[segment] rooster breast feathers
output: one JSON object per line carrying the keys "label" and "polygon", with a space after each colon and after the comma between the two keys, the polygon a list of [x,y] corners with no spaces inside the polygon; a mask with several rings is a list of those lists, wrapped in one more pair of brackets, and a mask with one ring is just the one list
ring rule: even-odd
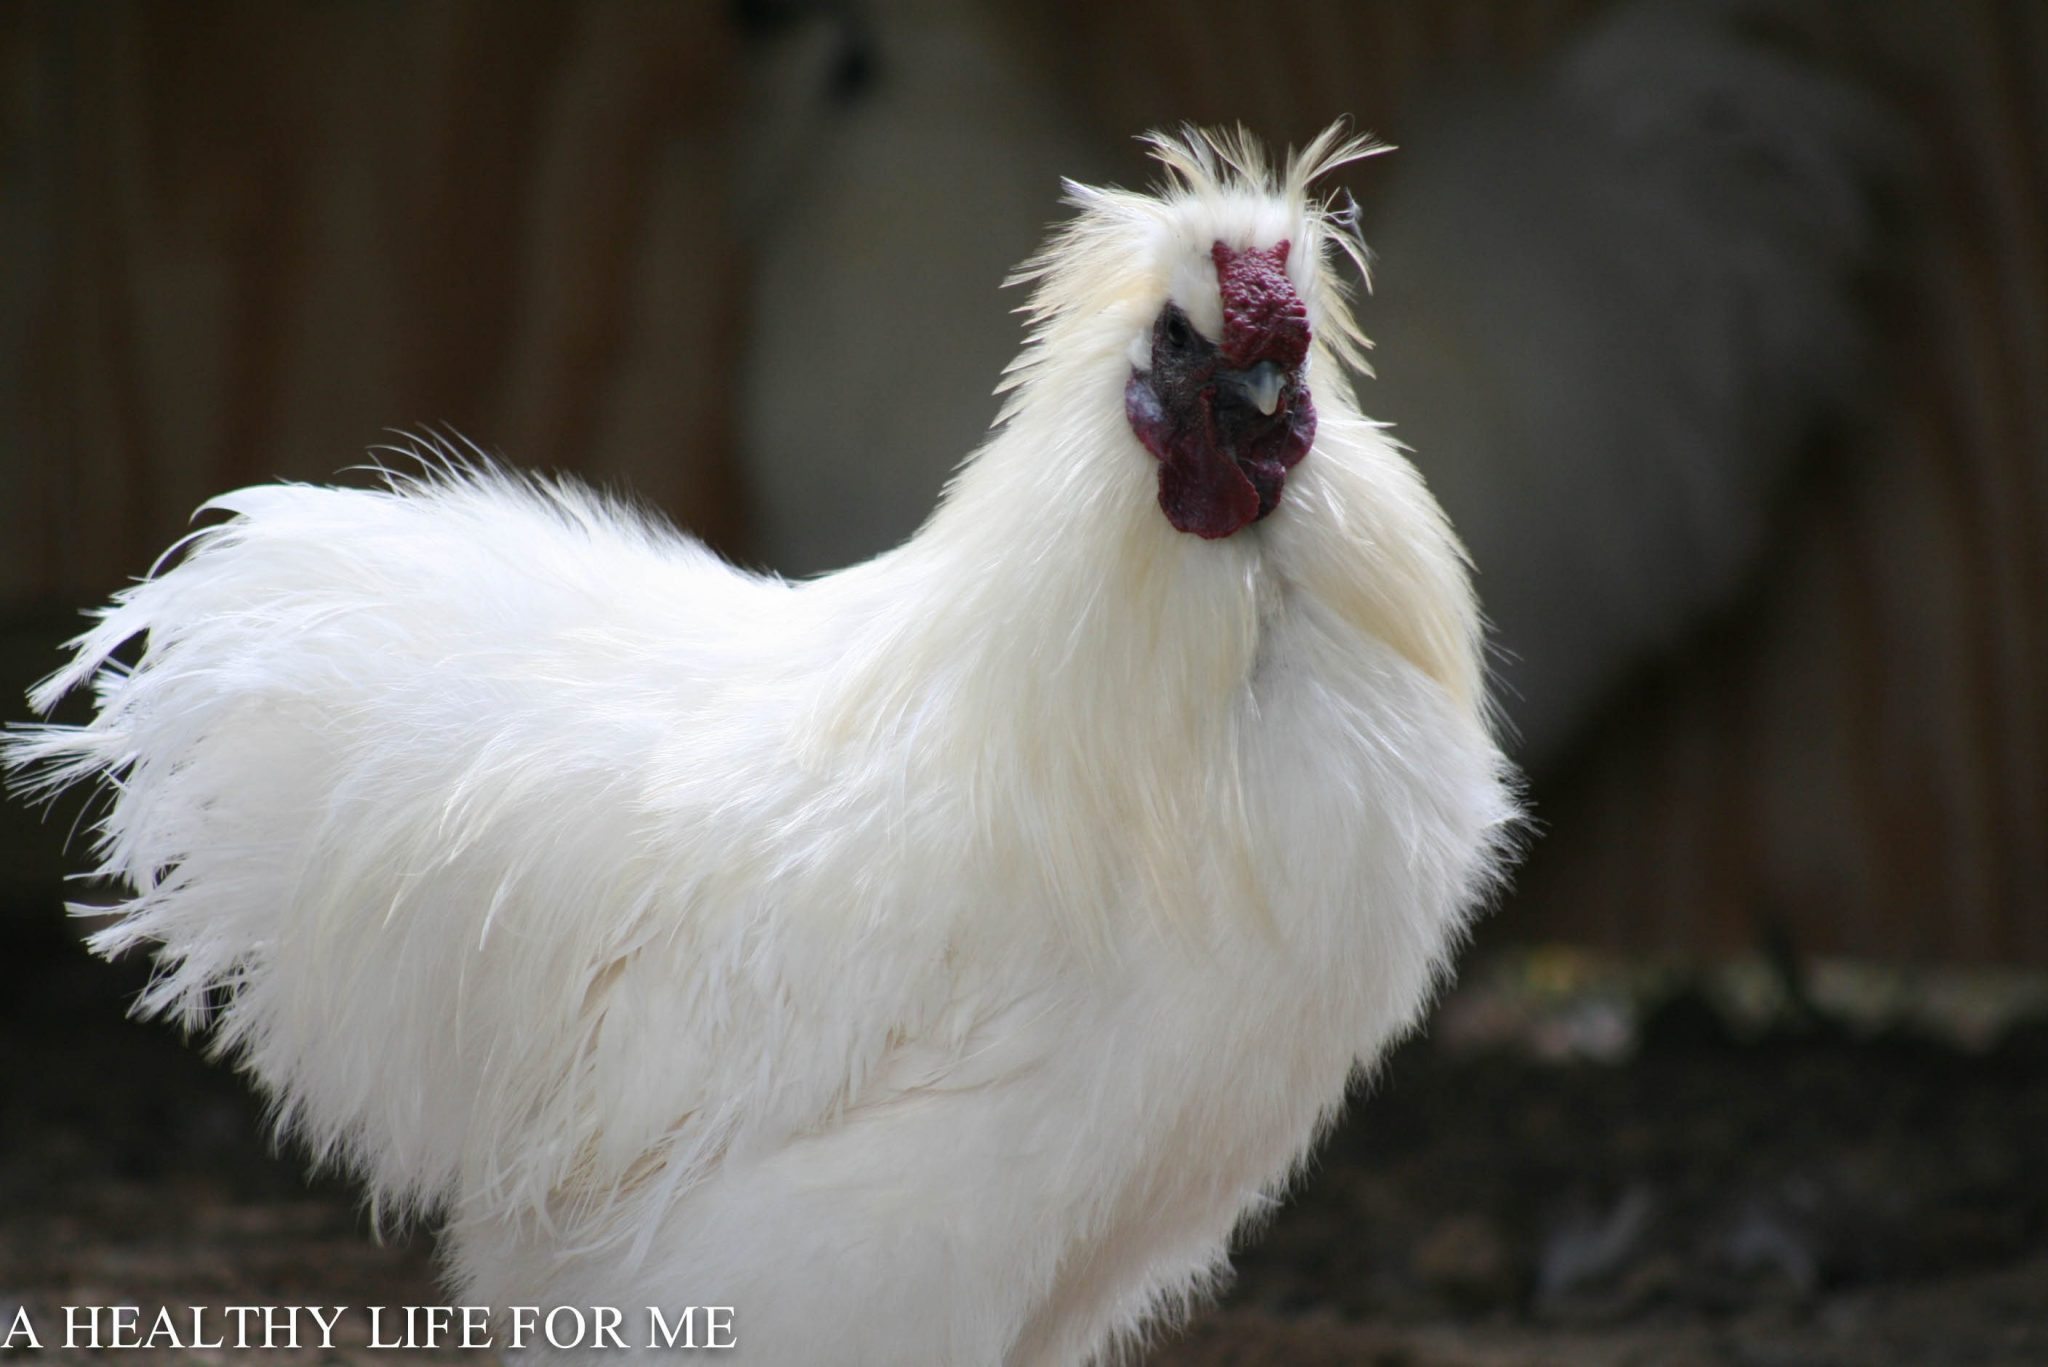
{"label": "rooster breast feathers", "polygon": [[[872,1361],[1078,1360],[1213,1267],[1236,1217],[1289,1172],[1353,1068],[1414,1019],[1495,859],[1510,810],[1481,695],[1476,614],[1459,550],[1413,470],[1355,408],[1342,373],[1359,346],[1328,258],[1350,239],[1305,194],[1312,175],[1365,149],[1328,136],[1273,173],[1240,141],[1158,140],[1173,182],[1158,196],[1073,189],[1078,214],[1027,269],[1033,329],[997,429],[914,539],[874,561],[801,585],[739,574],[684,537],[578,490],[462,468],[357,491],[275,486],[233,493],[170,569],[123,593],[36,702],[92,680],[98,717],[15,738],[39,785],[117,775],[98,841],[104,870],[135,890],[97,949],[156,944],[160,970],[142,1005],[212,1027],[314,1149],[359,1167],[383,1202],[448,1211],[468,1287],[527,1299],[561,1292],[569,1255],[628,1239],[671,1277],[766,1301],[807,1249],[847,1296],[828,1338],[782,1323],[787,1360],[865,1360],[846,1319],[873,1321]],[[888,1320],[939,1338],[906,1346],[840,1256],[900,1253],[887,1295],[940,1297],[946,1313]],[[586,1294],[625,1296],[618,1262]],[[112,652],[145,637],[133,669]]]}

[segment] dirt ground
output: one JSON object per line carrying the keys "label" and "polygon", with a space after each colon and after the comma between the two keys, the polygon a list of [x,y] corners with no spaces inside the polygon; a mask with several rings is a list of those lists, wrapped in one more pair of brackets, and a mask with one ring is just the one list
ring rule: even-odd
{"label": "dirt ground", "polygon": [[[1700,995],[1669,992],[1591,1058],[1539,1062],[1530,1050],[1454,1028],[1475,1013],[1455,998],[1434,1034],[1399,1051],[1335,1134],[1297,1195],[1239,1255],[1236,1286],[1148,1359],[1162,1367],[1486,1364],[2048,1364],[2048,1020],[2016,1021],[1968,1050],[1896,1029],[1866,1038],[1824,1019],[1782,1021],[1746,1038]],[[60,1363],[92,1356],[59,1349],[64,1305],[438,1304],[426,1236],[379,1244],[346,1184],[304,1180],[298,1156],[274,1157],[262,1137],[260,1108],[227,1070],[206,1064],[168,1029],[120,1019],[139,971],[96,964],[68,945],[46,946],[0,1005],[6,1088],[0,1098],[0,1327],[25,1306],[46,1347],[0,1355]],[[424,1361],[423,1355],[352,1348],[265,1353],[276,1364]],[[232,1351],[122,1352],[127,1363],[229,1361]],[[344,1318],[342,1341],[365,1344],[365,1322]],[[441,1358],[488,1363],[489,1354],[450,1352]]]}

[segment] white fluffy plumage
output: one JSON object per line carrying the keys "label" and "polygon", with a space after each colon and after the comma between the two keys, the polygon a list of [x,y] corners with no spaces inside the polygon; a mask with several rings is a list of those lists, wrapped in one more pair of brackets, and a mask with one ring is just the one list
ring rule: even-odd
{"label": "white fluffy plumage", "polygon": [[[90,680],[98,716],[13,737],[7,755],[39,790],[104,777],[100,871],[134,889],[97,951],[154,946],[160,972],[139,1006],[211,1033],[275,1101],[283,1128],[360,1173],[379,1205],[445,1217],[450,1278],[469,1303],[732,1306],[746,1364],[1050,1364],[1094,1361],[1212,1281],[1237,1222],[1267,1206],[1343,1096],[1353,1071],[1416,1021],[1499,858],[1513,809],[1483,698],[1477,614],[1460,551],[1413,469],[1354,406],[1344,368],[1357,341],[1333,267],[1346,237],[1307,195],[1315,174],[1368,149],[1331,133],[1275,171],[1241,138],[1156,139],[1171,182],[1157,195],[1073,188],[1076,215],[1031,265],[1033,336],[1010,377],[1005,417],[916,538],[867,564],[795,585],[741,574],[680,534],[574,487],[515,479],[471,463],[358,491],[278,485],[232,493],[165,571],[123,593],[34,699],[41,709]],[[1282,238],[1317,340],[1307,365],[1321,423],[1275,514],[1223,541],[1173,531],[1123,405],[1133,346],[1169,296],[1201,327],[1218,312],[1211,242],[1262,248]],[[142,636],[132,669],[112,653]]]}

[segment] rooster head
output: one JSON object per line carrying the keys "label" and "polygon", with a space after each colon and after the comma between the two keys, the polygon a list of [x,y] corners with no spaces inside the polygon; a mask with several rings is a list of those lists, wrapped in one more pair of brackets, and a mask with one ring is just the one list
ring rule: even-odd
{"label": "rooster head", "polygon": [[1135,436],[1158,462],[1159,506],[1175,529],[1210,539],[1225,537],[1270,514],[1280,502],[1288,471],[1307,454],[1315,435],[1315,409],[1304,379],[1311,335],[1308,308],[1286,272],[1292,242],[1284,238],[1266,247],[1237,247],[1218,239],[1209,249],[1215,280],[1197,287],[1214,296],[1212,337],[1193,321],[1189,307],[1170,296],[1160,309],[1125,388],[1125,411]]}
{"label": "rooster head", "polygon": [[1330,256],[1334,247],[1363,271],[1366,256],[1349,215],[1334,213],[1309,191],[1317,177],[1381,148],[1339,125],[1275,166],[1248,134],[1190,130],[1146,139],[1169,179],[1152,195],[1068,184],[1069,201],[1082,210],[1016,278],[1038,286],[1026,311],[1039,321],[1032,342],[1007,379],[1021,409],[1027,382],[1043,375],[1046,393],[1073,395],[1061,357],[1099,357],[1114,366],[1126,433],[1116,446],[1151,469],[1159,511],[1173,529],[1209,540],[1227,539],[1279,509],[1292,470],[1309,456],[1317,435],[1317,388],[1329,399],[1345,365],[1363,371],[1363,347]]}

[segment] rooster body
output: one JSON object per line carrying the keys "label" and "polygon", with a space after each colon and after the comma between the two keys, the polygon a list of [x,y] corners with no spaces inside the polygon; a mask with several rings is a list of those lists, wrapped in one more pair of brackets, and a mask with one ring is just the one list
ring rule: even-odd
{"label": "rooster body", "polygon": [[[282,1126],[363,1175],[378,1204],[443,1215],[451,1277],[465,1300],[500,1305],[732,1305],[743,1363],[1084,1363],[1200,1289],[1220,1270],[1232,1227],[1270,1200],[1343,1096],[1352,1071],[1415,1021],[1496,862],[1511,807],[1482,697],[1476,613],[1458,548],[1413,471],[1353,406],[1340,371],[1355,343],[1328,258],[1341,234],[1304,195],[1311,175],[1362,148],[1326,138],[1273,174],[1242,144],[1161,141],[1174,181],[1160,197],[1076,189],[1079,213],[1032,266],[1034,337],[1010,375],[1005,419],[916,538],[871,562],[803,584],[741,575],[686,538],[586,493],[466,468],[359,491],[270,486],[229,495],[173,568],[125,592],[36,701],[93,680],[98,718],[17,737],[11,751],[46,787],[113,774],[101,868],[136,890],[96,949],[155,945],[160,970],[140,1006],[202,1026],[275,1098]],[[1197,409],[1177,409],[1163,346],[1210,355]],[[147,649],[131,670],[110,653],[139,634]]]}

